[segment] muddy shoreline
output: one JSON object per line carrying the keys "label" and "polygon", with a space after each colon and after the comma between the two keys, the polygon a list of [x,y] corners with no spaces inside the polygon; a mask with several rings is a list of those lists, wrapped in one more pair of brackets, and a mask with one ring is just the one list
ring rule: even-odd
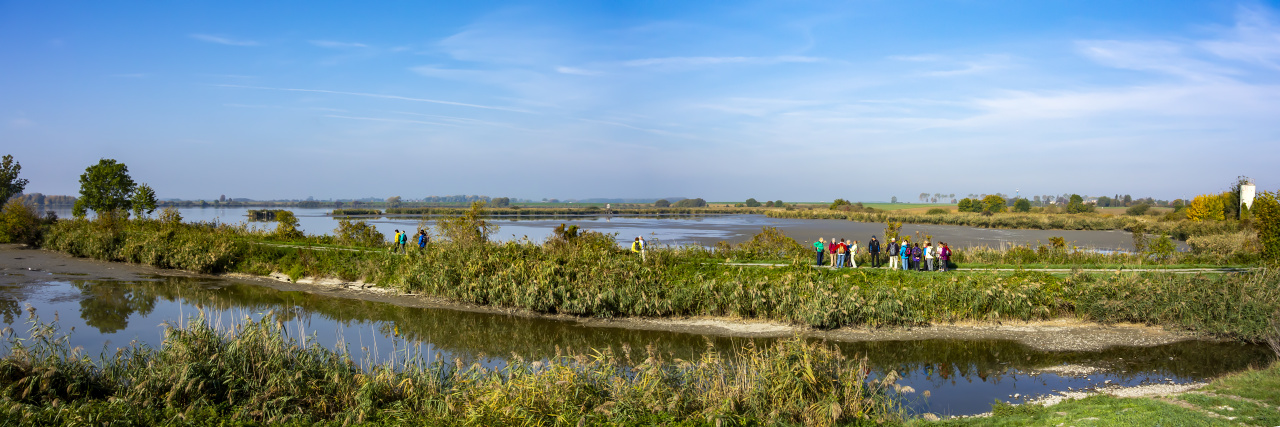
{"label": "muddy shoreline", "polygon": [[140,265],[99,261],[41,249],[27,249],[18,245],[0,244],[0,284],[11,286],[15,284],[80,279],[115,280],[150,280],[156,275],[211,278],[254,284],[282,291],[299,291],[342,298],[389,303],[400,306],[443,309],[572,322],[589,327],[647,330],[739,337],[764,338],[788,336],[799,334],[836,341],[854,342],[945,339],[972,340],[992,339],[1016,341],[1041,351],[1095,351],[1114,346],[1153,346],[1201,338],[1189,333],[1166,330],[1161,327],[1128,324],[1106,325],[1078,321],[1068,318],[1037,322],[965,322],[918,327],[871,328],[849,327],[832,330],[820,330],[774,322],[718,317],[672,318],[632,318],[602,319],[537,313],[519,309],[508,309],[461,303],[411,294],[358,282],[347,282],[331,279],[303,278],[294,283],[281,274],[263,277],[242,274],[206,275],[177,270],[166,270]]}

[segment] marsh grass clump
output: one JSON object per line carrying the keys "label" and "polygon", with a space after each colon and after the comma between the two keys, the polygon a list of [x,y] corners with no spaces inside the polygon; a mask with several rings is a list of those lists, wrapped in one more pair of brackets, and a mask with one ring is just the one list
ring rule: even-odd
{"label": "marsh grass clump", "polygon": [[30,339],[7,335],[10,351],[0,362],[0,414],[24,424],[64,424],[100,419],[128,419],[141,424],[189,423],[346,424],[360,423],[497,425],[798,424],[823,426],[901,421],[906,415],[900,404],[904,391],[891,378],[869,379],[867,360],[846,358],[836,348],[795,337],[761,348],[749,345],[736,350],[732,357],[710,350],[693,360],[667,360],[651,348],[634,361],[630,352],[619,355],[612,351],[564,352],[545,360],[527,361],[515,354],[500,370],[441,359],[428,363],[417,353],[395,362],[359,364],[346,352],[291,338],[269,313],[262,320],[245,322],[226,331],[216,331],[199,318],[168,330],[159,349],[136,344],[95,361],[72,349],[55,324],[33,323]]}

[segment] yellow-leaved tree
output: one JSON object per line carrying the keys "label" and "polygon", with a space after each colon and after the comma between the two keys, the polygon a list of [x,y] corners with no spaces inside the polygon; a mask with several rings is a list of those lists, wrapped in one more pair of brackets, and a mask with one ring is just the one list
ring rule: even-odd
{"label": "yellow-leaved tree", "polygon": [[1216,220],[1225,220],[1224,205],[1225,194],[1217,195],[1200,195],[1195,197],[1191,202],[1186,209],[1186,214],[1187,218],[1193,221]]}

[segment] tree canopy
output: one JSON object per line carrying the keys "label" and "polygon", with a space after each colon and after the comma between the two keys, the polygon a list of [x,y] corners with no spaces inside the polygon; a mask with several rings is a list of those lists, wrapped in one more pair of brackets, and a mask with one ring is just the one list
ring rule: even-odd
{"label": "tree canopy", "polygon": [[77,217],[84,217],[87,210],[92,210],[100,215],[122,211],[127,215],[132,206],[131,196],[134,190],[135,184],[128,172],[127,166],[114,160],[105,158],[100,160],[98,164],[89,166],[80,177],[80,195],[73,208],[73,214]]}
{"label": "tree canopy", "polygon": [[22,193],[29,180],[24,179],[19,179],[18,176],[21,170],[21,166],[18,162],[14,161],[12,155],[5,155],[0,163],[0,206],[11,197]]}

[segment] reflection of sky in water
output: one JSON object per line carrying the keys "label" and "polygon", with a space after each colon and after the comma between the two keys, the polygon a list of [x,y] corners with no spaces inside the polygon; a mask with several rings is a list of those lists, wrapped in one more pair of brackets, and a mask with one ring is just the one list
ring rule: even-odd
{"label": "reflection of sky in water", "polygon": [[[271,309],[277,313],[286,312],[281,318],[286,331],[295,338],[305,338],[329,349],[345,349],[353,354],[353,359],[360,362],[366,354],[378,360],[392,360],[403,359],[406,346],[413,346],[412,352],[433,359],[438,352],[445,361],[458,356],[447,350],[436,348],[429,339],[412,343],[394,336],[395,326],[384,322],[362,321],[338,321],[298,307],[267,306],[257,309],[240,307],[223,310],[207,307],[199,302],[181,298],[174,300],[156,298],[153,305],[144,309],[117,307],[109,308],[114,312],[98,316],[87,313],[86,294],[67,282],[55,281],[32,286],[32,291],[19,303],[32,305],[41,321],[52,322],[57,317],[62,333],[70,333],[72,346],[82,346],[88,355],[114,354],[116,348],[128,346],[134,340],[156,347],[163,341],[166,322],[176,325],[204,314],[206,321],[221,331],[229,330],[235,324],[242,324],[246,318],[260,321]],[[23,310],[21,316],[6,324],[24,337],[29,326],[27,312]],[[500,359],[484,358],[481,363],[490,367],[501,366]],[[113,286],[112,282],[98,282],[95,286]],[[122,314],[124,322],[114,322]]]}

